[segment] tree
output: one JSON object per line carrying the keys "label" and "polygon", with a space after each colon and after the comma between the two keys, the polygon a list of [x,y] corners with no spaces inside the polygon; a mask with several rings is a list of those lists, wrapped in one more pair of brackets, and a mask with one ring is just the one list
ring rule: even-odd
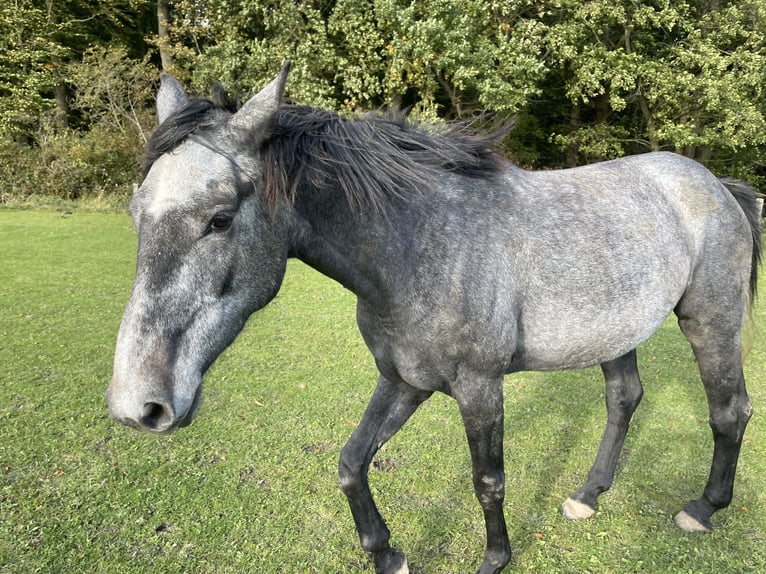
{"label": "tree", "polygon": [[[136,179],[137,158],[140,148],[140,124],[146,120],[146,110],[153,102],[148,89],[143,89],[143,101],[139,101],[140,88],[157,75],[146,67],[147,46],[144,36],[152,22],[147,19],[147,0],[100,1],[70,0],[13,0],[0,6],[0,173],[0,196],[36,193],[72,198],[91,193],[115,193],[129,188],[128,184]],[[143,65],[143,69],[136,75],[135,70]]]}
{"label": "tree", "polygon": [[174,60],[169,47],[170,36],[168,31],[168,27],[170,20],[170,4],[169,0],[157,0],[157,7],[156,11],[157,17],[157,42],[163,71],[169,73],[173,72],[175,67]]}
{"label": "tree", "polygon": [[766,140],[766,0],[399,0],[9,0],[0,7],[0,140],[33,144],[51,127],[73,137],[93,129],[107,130],[138,142],[146,117],[148,77],[155,81],[159,65],[203,94],[216,79],[239,97],[273,79],[284,59],[294,60],[288,93],[296,101],[349,113],[393,105],[430,121],[465,118],[502,123],[515,118],[516,128],[504,142],[511,158],[527,167],[559,167],[658,149],[674,150],[704,162],[715,171],[766,181],[762,158]]}
{"label": "tree", "polygon": [[509,138],[510,147],[533,165],[575,164],[649,150],[671,149],[723,169],[753,158],[748,151],[765,145],[763,90],[766,49],[765,0],[656,0],[640,3],[629,0],[503,0],[424,0],[413,2],[398,0],[208,0],[184,0],[175,4],[174,33],[178,40],[194,38],[194,52],[184,60],[198,89],[219,79],[239,93],[264,83],[274,74],[283,58],[295,60],[289,94],[300,101],[347,111],[393,105],[411,108],[416,115],[432,118],[468,118],[491,111],[500,121],[516,115],[520,131]]}
{"label": "tree", "polygon": [[731,170],[743,160],[743,152],[766,145],[766,109],[762,95],[766,72],[766,1],[748,0],[736,3],[671,1],[644,3],[595,0],[590,2],[572,1],[563,4],[559,12],[546,14],[550,68],[559,70],[571,106],[570,125],[556,128],[555,141],[562,147],[575,150],[577,163],[648,150],[670,149],[715,166],[721,171]]}
{"label": "tree", "polygon": [[56,71],[54,62],[65,56],[67,50],[54,39],[58,28],[42,9],[25,0],[13,0],[0,6],[0,135],[17,139],[28,137],[40,114],[53,105],[52,95],[56,82]]}
{"label": "tree", "polygon": [[81,0],[11,0],[0,7],[0,136],[29,139],[37,128],[42,114],[52,111],[59,127],[66,128],[68,123],[71,81],[66,77],[67,63],[80,60],[90,46],[122,46],[130,56],[142,57],[148,50],[143,36],[147,29],[146,8],[148,0],[99,1]]}
{"label": "tree", "polygon": [[128,57],[125,47],[117,47],[109,49],[102,47],[93,47],[86,50],[81,61],[70,63],[65,74],[75,87],[72,107],[76,109],[91,129],[98,127],[105,128],[110,132],[122,134],[127,137],[135,137],[143,143],[147,142],[147,132],[151,129],[153,122],[150,118],[149,105],[152,100],[158,84],[154,80],[156,69],[150,64],[148,55],[142,60],[134,60]]}
{"label": "tree", "polygon": [[532,43],[534,22],[520,21],[499,2],[489,8],[483,0],[434,0],[410,3],[397,0],[277,0],[212,0],[203,3],[192,0],[183,0],[173,4],[173,12],[169,28],[174,50],[199,89],[217,79],[237,91],[247,90],[268,80],[286,57],[295,61],[289,89],[292,97],[312,104],[344,110],[367,109],[393,104],[413,108],[416,114],[429,117],[469,117],[487,110],[509,114],[519,110],[537,90],[536,84],[546,71],[538,50]]}

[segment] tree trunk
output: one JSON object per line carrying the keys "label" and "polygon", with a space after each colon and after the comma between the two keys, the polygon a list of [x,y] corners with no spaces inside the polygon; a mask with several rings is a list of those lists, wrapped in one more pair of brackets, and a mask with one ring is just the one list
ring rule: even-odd
{"label": "tree trunk", "polygon": [[55,95],[56,107],[54,119],[54,123],[57,128],[64,129],[69,128],[69,114],[70,110],[69,103],[69,95],[67,86],[63,81],[59,81],[55,88]]}
{"label": "tree trunk", "polygon": [[646,130],[650,151],[660,151],[660,146],[656,132],[656,126],[653,114],[646,98],[641,92],[643,91],[643,87],[640,77],[638,81],[639,90],[638,101],[641,112],[645,122]]}
{"label": "tree trunk", "polygon": [[[579,130],[581,121],[581,107],[579,103],[572,103],[570,110],[570,116],[569,121],[570,133]],[[578,148],[574,143],[570,143],[567,147],[566,152],[566,163],[567,167],[577,167],[579,158]]]}
{"label": "tree trunk", "polygon": [[162,67],[163,71],[167,73],[172,73],[174,68],[174,61],[169,49],[170,40],[167,27],[170,20],[169,4],[169,0],[157,0],[158,43]]}

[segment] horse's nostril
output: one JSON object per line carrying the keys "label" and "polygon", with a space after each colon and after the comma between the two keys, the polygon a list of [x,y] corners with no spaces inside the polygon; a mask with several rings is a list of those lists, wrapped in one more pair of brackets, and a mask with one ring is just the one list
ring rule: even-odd
{"label": "horse's nostril", "polygon": [[141,420],[141,424],[145,427],[151,430],[164,430],[170,427],[174,420],[174,415],[172,409],[165,404],[153,402],[148,402],[144,404]]}

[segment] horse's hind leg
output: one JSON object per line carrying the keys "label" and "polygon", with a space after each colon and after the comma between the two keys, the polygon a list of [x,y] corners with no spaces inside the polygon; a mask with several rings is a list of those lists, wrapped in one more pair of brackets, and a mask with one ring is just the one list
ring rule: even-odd
{"label": "horse's hind leg", "polygon": [[639,377],[635,350],[625,355],[601,365],[606,381],[607,424],[600,445],[596,459],[584,484],[563,503],[562,512],[568,519],[581,519],[591,517],[596,509],[596,498],[611,486],[620,453],[624,442],[632,415],[641,399],[643,391]]}
{"label": "horse's hind leg", "polygon": [[348,500],[362,547],[373,558],[376,574],[405,574],[409,571],[405,555],[389,545],[390,533],[376,506],[369,488],[367,475],[370,464],[377,450],[399,430],[419,406],[431,393],[418,390],[404,383],[394,383],[381,376],[372,398],[359,424],[341,452],[339,467],[340,485]]}
{"label": "horse's hind leg", "polygon": [[[732,498],[734,478],[744,431],[752,413],[752,408],[746,392],[741,360],[740,321],[722,316],[720,310],[713,312],[716,316],[705,322],[688,314],[688,304],[677,311],[681,328],[693,348],[699,367],[709,406],[709,420],[714,439],[714,450],[712,464],[707,484],[700,499],[687,503],[682,511],[675,516],[675,523],[688,532],[711,530],[712,525],[710,518],[715,511],[728,506]],[[708,306],[715,304],[708,301]]]}

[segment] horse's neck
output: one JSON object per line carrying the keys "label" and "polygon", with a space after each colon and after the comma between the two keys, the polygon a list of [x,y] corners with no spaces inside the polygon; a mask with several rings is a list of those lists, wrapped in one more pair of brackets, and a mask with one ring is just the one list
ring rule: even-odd
{"label": "horse's neck", "polygon": [[393,207],[384,214],[375,214],[371,208],[361,208],[361,213],[356,213],[345,204],[345,199],[341,200],[326,194],[307,194],[297,198],[293,211],[291,256],[298,258],[320,272],[337,281],[360,297],[375,305],[395,295],[392,290],[396,282],[394,276],[400,272],[407,257],[405,245],[407,240],[401,233],[409,231],[401,228],[400,211]]}

